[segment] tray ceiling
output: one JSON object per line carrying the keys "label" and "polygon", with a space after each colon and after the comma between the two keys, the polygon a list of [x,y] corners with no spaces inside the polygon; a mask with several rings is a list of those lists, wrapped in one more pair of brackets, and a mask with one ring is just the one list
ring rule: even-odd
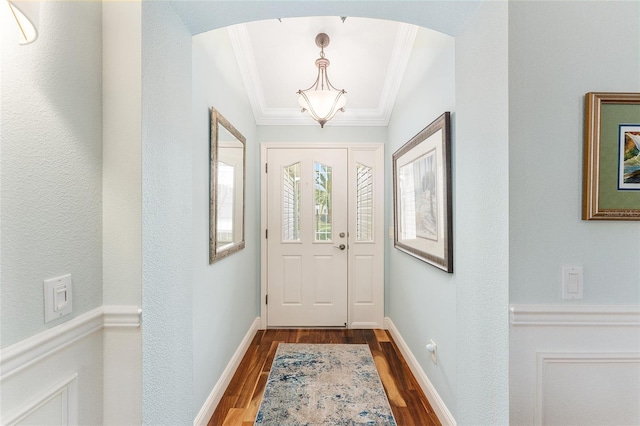
{"label": "tray ceiling", "polygon": [[308,88],[315,80],[317,73],[315,62],[321,50],[315,44],[315,36],[321,32],[328,34],[331,40],[329,46],[325,48],[325,57],[331,62],[327,72],[333,86],[347,91],[347,102],[344,113],[339,113],[326,125],[363,126],[387,126],[413,45],[418,27],[407,24],[384,20],[348,17],[344,20],[339,17],[313,17],[278,19],[259,21],[227,27],[257,125],[318,125],[309,115],[301,112],[297,102],[297,90]]}

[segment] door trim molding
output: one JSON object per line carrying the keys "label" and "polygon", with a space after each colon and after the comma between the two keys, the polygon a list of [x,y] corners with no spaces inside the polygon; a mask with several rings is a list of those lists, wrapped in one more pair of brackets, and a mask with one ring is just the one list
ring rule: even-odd
{"label": "door trim molding", "polygon": [[[343,148],[348,150],[349,157],[351,154],[351,150],[356,148],[373,150],[378,149],[382,150],[384,163],[384,143],[353,143],[331,142],[263,142],[260,145],[260,189],[261,199],[260,203],[261,209],[260,213],[261,251],[261,267],[260,278],[261,282],[260,301],[260,329],[267,329],[267,307],[266,303],[267,287],[267,242],[265,237],[267,228],[267,175],[266,171],[267,153],[269,149],[320,149]],[[351,322],[350,311],[352,311],[348,305],[348,321]],[[384,305],[381,310],[384,312]],[[384,224],[384,216],[382,220]],[[348,285],[352,284],[348,281]],[[384,304],[384,297],[382,303]]]}

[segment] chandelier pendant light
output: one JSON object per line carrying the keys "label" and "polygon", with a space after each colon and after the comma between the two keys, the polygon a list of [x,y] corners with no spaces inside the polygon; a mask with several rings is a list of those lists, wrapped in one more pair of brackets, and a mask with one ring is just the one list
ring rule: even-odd
{"label": "chandelier pendant light", "polygon": [[340,90],[336,88],[330,83],[327,72],[327,68],[330,64],[329,60],[325,58],[324,49],[329,44],[330,40],[328,35],[324,33],[319,33],[315,39],[316,45],[321,48],[320,57],[315,62],[318,69],[317,77],[314,83],[307,89],[298,91],[299,96],[298,100],[303,112],[307,111],[320,125],[323,129],[325,123],[331,119],[339,111],[344,112],[344,107],[346,103],[345,89]]}
{"label": "chandelier pendant light", "polygon": [[38,32],[34,22],[38,20],[39,10],[39,3],[32,1],[24,1],[16,2],[9,0],[7,0],[8,5],[12,15],[17,25],[19,45],[24,45],[32,43],[37,39]]}

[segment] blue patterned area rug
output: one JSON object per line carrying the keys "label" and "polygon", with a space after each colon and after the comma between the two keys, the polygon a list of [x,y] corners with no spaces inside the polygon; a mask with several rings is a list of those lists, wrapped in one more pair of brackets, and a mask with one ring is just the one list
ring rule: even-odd
{"label": "blue patterned area rug", "polygon": [[255,425],[392,425],[396,423],[374,362],[369,346],[365,344],[295,344],[279,343],[256,419]]}

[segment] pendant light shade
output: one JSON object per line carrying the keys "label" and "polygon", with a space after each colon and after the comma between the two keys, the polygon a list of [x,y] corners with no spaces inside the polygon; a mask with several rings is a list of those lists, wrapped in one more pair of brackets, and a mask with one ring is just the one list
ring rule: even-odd
{"label": "pendant light shade", "polygon": [[9,7],[17,25],[18,36],[20,45],[24,45],[32,43],[37,39],[38,33],[34,22],[37,22],[39,13],[39,2],[25,1],[16,2],[7,0]]}
{"label": "pendant light shade", "polygon": [[330,40],[328,35],[321,33],[316,36],[316,45],[321,48],[320,57],[315,61],[318,71],[316,81],[307,89],[298,91],[299,96],[298,100],[303,112],[307,111],[323,128],[325,123],[331,119],[339,111],[343,112],[346,101],[345,90],[341,90],[337,89],[330,83],[327,72],[327,68],[330,64],[329,60],[325,58],[324,52],[324,48],[328,45]]}

